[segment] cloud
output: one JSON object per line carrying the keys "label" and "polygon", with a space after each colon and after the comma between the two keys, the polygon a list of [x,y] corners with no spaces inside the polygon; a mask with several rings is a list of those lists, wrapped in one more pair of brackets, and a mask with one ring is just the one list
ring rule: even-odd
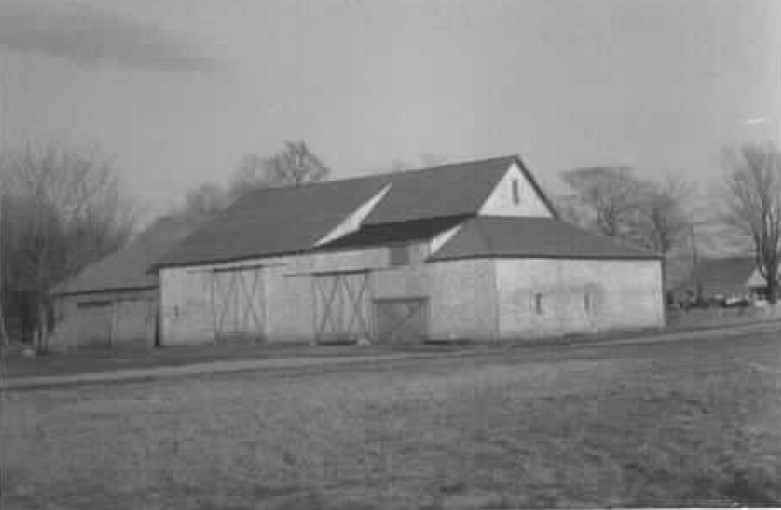
{"label": "cloud", "polygon": [[73,5],[57,10],[18,4],[0,4],[0,46],[12,51],[38,53],[65,59],[80,63],[93,63],[108,61],[124,66],[153,70],[174,71],[206,71],[215,67],[215,61],[194,45],[176,38],[172,34],[157,27],[114,15],[83,5]]}
{"label": "cloud", "polygon": [[751,117],[746,120],[746,124],[752,125],[763,124],[767,121],[764,117]]}

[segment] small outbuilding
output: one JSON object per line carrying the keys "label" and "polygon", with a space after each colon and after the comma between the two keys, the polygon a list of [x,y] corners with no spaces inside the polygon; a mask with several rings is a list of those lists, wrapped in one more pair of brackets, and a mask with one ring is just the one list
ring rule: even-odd
{"label": "small outbuilding", "polygon": [[158,276],[147,272],[148,266],[164,254],[195,229],[203,221],[195,218],[165,217],[155,222],[126,247],[87,267],[74,277],[57,286],[50,292],[54,305],[55,327],[50,344],[52,348],[138,344],[155,345],[157,336],[159,297]]}
{"label": "small outbuilding", "polygon": [[652,328],[664,325],[661,259],[655,254],[636,249],[563,222],[541,188],[518,156],[508,156],[424,169],[250,192],[159,259],[151,269],[160,276],[161,342],[166,345],[239,340],[255,342],[352,342],[362,340],[378,343],[460,340],[496,341],[618,329]]}

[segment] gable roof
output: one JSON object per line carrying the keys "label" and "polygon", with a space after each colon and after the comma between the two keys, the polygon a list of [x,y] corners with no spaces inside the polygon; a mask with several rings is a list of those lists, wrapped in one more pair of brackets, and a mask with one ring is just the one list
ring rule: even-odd
{"label": "gable roof", "polygon": [[[696,275],[690,274],[686,279],[676,287],[680,289],[694,288],[695,283],[699,284],[704,295],[709,296],[719,294],[728,294],[745,292],[750,284],[750,280],[756,267],[754,257],[728,257],[724,258],[708,259],[698,261],[696,268]],[[696,276],[696,283],[692,277]]]}
{"label": "gable roof", "polygon": [[[753,263],[752,268],[750,276],[745,283],[745,287],[753,289],[761,289],[766,288],[767,284],[767,280],[765,276],[762,275],[758,267]],[[781,273],[777,277],[778,280],[781,281]],[[781,264],[778,266],[781,267]]]}
{"label": "gable roof", "polygon": [[[252,258],[298,253],[311,250],[315,244],[356,210],[390,184],[390,189],[362,222],[363,226],[394,224],[439,218],[474,216],[511,165],[515,162],[528,177],[533,186],[539,187],[517,157],[513,155],[476,161],[456,163],[430,168],[308,184],[298,187],[263,189],[246,194],[224,212],[201,228],[156,262],[152,269],[168,266],[229,262]],[[541,195],[553,214],[555,210],[540,191]]]}
{"label": "gable roof", "polygon": [[51,290],[51,295],[62,295],[106,291],[155,289],[158,285],[158,278],[156,274],[147,274],[147,267],[195,229],[203,220],[199,218],[163,217],[151,225],[126,247],[85,268],[79,273]]}
{"label": "gable roof", "polygon": [[480,216],[467,220],[455,235],[430,257],[430,261],[440,261],[470,258],[551,258],[582,259],[660,259],[657,254],[625,245],[609,237],[594,234],[560,220],[548,218]]}
{"label": "gable roof", "polygon": [[405,222],[363,226],[358,230],[317,248],[318,251],[325,251],[371,247],[381,245],[391,245],[395,243],[403,243],[428,240],[445,231],[460,224],[467,218],[463,216],[454,216]]}

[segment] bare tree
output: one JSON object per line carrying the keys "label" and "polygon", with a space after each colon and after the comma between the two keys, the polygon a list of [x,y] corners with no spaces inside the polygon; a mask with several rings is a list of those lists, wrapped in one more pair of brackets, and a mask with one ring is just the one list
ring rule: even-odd
{"label": "bare tree", "polygon": [[690,230],[691,221],[688,204],[693,192],[692,185],[672,175],[667,175],[663,181],[644,181],[640,184],[637,207],[639,212],[631,226],[635,237],[644,246],[662,255],[666,255],[686,234]]}
{"label": "bare tree", "polygon": [[217,184],[212,182],[202,184],[195,189],[188,192],[186,198],[184,214],[198,216],[208,216],[216,213],[226,208],[230,203],[230,199],[227,192]]}
{"label": "bare tree", "polygon": [[53,144],[28,143],[4,153],[0,170],[3,193],[4,217],[3,240],[7,247],[8,285],[32,293],[37,304],[37,326],[38,349],[44,349],[48,333],[49,291],[52,286],[75,274],[87,265],[118,249],[125,243],[132,231],[135,216],[132,203],[122,192],[119,179],[113,165],[96,152],[80,152],[68,150]]}
{"label": "bare tree", "polygon": [[724,180],[722,220],[730,229],[741,237],[754,253],[757,269],[766,281],[767,298],[770,303],[777,303],[779,246],[781,232],[781,154],[772,144],[762,145],[748,144],[733,153],[727,153],[727,164],[730,169]]}
{"label": "bare tree", "polygon": [[562,173],[562,178],[576,191],[583,203],[593,210],[595,217],[595,226],[598,231],[605,235],[612,237],[624,236],[627,232],[630,224],[634,221],[638,213],[638,194],[640,186],[631,169],[626,167],[590,167],[571,170]]}
{"label": "bare tree", "polygon": [[588,204],[586,204],[578,194],[558,194],[550,197],[559,215],[562,220],[577,226],[587,229],[595,224],[595,215]]}
{"label": "bare tree", "polygon": [[299,186],[305,183],[319,181],[327,177],[329,170],[318,156],[311,152],[304,141],[286,141],[284,150],[265,158],[254,154],[250,154],[243,157],[230,185],[231,195],[236,196],[248,190],[260,188],[288,186]]}
{"label": "bare tree", "polygon": [[666,287],[668,267],[668,256],[672,248],[680,241],[685,238],[691,227],[691,218],[689,212],[689,200],[692,195],[693,189],[690,184],[672,175],[668,174],[663,181],[643,181],[639,184],[637,192],[637,212],[630,223],[628,237],[637,244],[661,255],[662,283]]}

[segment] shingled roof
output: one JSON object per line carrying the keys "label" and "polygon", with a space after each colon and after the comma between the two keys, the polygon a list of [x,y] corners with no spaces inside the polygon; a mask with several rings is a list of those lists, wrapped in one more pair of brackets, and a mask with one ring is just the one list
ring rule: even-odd
{"label": "shingled roof", "polygon": [[394,224],[439,218],[474,216],[501,178],[514,162],[518,165],[554,214],[554,210],[517,156],[505,156],[497,158],[452,164],[420,170],[414,170],[349,179],[309,184],[298,187],[263,189],[245,195],[215,219],[204,226],[159,260],[151,269],[168,266],[228,262],[252,258],[291,254],[311,250],[315,244],[352,213],[390,184],[390,189],[362,222],[364,226]]}
{"label": "shingled roof", "polygon": [[347,249],[356,249],[396,243],[403,243],[428,240],[445,231],[458,225],[468,218],[463,216],[455,216],[405,222],[363,226],[358,230],[317,248],[320,251],[325,251]]}
{"label": "shingled roof", "polygon": [[158,275],[146,273],[148,266],[194,230],[203,220],[198,218],[164,217],[155,222],[126,247],[87,267],[78,274],[51,290],[52,295],[60,295],[110,291],[156,289],[158,285]]}
{"label": "shingled roof", "polygon": [[547,218],[481,216],[467,220],[453,237],[440,249],[430,257],[430,261],[440,261],[471,258],[545,258],[579,259],[658,259],[659,255],[643,250],[631,247],[605,236],[594,234],[560,220]]}
{"label": "shingled roof", "polygon": [[754,275],[756,264],[755,258],[751,257],[736,256],[732,257],[708,259],[698,261],[694,275],[691,270],[687,278],[676,286],[680,289],[695,289],[698,284],[703,295],[710,296],[721,294],[725,295],[745,293],[750,286],[755,286],[759,283]]}

